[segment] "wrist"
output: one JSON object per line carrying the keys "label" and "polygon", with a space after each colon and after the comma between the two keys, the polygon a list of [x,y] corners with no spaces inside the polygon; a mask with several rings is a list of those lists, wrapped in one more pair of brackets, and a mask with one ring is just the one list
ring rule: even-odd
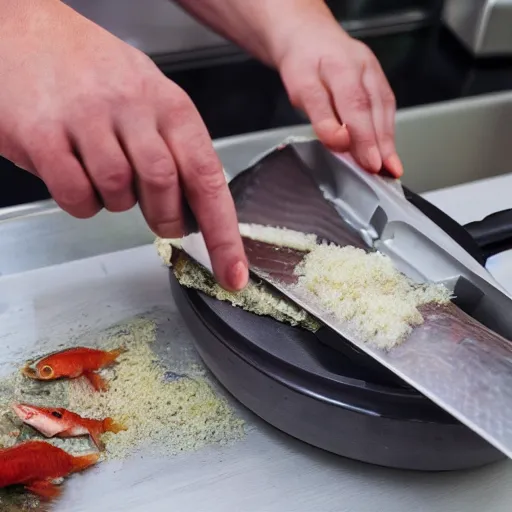
{"label": "wrist", "polygon": [[265,39],[266,43],[266,51],[271,65],[279,70],[288,54],[299,46],[310,45],[309,41],[314,41],[320,34],[324,35],[326,31],[335,30],[339,36],[340,32],[349,37],[343,30],[323,0],[302,0],[288,1],[284,0],[273,16],[279,19],[268,25],[268,32]]}

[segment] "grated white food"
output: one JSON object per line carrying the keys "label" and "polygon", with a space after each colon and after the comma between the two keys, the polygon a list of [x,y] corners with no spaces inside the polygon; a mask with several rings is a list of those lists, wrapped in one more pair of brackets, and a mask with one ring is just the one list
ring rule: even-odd
{"label": "grated white food", "polygon": [[389,257],[379,253],[367,253],[363,250],[351,246],[341,247],[331,244],[323,244],[315,247],[296,268],[295,273],[299,276],[299,285],[313,294],[320,303],[338,319],[349,324],[365,342],[371,342],[380,348],[388,349],[397,345],[409,335],[413,327],[423,323],[423,317],[418,308],[427,303],[447,303],[450,299],[450,292],[445,286],[434,284],[416,284],[396,269]]}
{"label": "grated white food", "polygon": [[[284,228],[240,223],[239,227],[241,235],[247,238],[307,252],[302,263],[295,269],[301,288],[314,295],[317,301],[341,321],[353,328],[362,341],[371,343],[380,348],[389,349],[406,339],[414,327],[423,323],[423,317],[419,309],[423,305],[431,303],[446,304],[451,298],[449,290],[441,284],[417,284],[397,270],[389,257],[378,252],[368,253],[352,246],[339,247],[334,244],[318,244],[317,236]],[[295,323],[304,326],[303,321],[311,317],[298,307],[294,314],[301,313],[300,319],[276,310],[276,305],[265,295],[265,303],[268,307],[263,311],[254,307],[254,300],[248,295],[254,291],[249,287],[241,294],[234,296],[228,295],[213,283],[209,288],[193,276],[194,263],[190,262],[186,269],[178,273],[180,282],[187,286],[203,290],[210,295],[256,313],[270,315],[279,320]],[[157,246],[163,261],[170,265],[170,257],[167,253],[171,244],[179,246],[176,240]]]}
{"label": "grated white food", "polygon": [[278,246],[304,251],[312,250],[317,244],[317,236],[313,234],[307,234],[286,228],[268,226],[253,224],[239,223],[239,230],[242,237]]}
{"label": "grated white food", "polygon": [[[250,239],[282,247],[286,247],[302,251],[311,251],[317,244],[317,236],[313,234],[307,234],[286,228],[280,227],[266,226],[257,224],[239,223],[239,231],[241,236]],[[154,242],[155,247],[164,264],[171,267],[172,247],[181,248],[181,239],[170,239],[157,237]]]}
{"label": "grated white food", "polygon": [[274,292],[263,282],[250,279],[246,287],[238,292],[230,292],[225,290],[216,283],[212,275],[205,269],[183,254],[173,268],[174,275],[182,286],[199,290],[214,298],[231,303],[234,307],[240,307],[255,314],[263,316],[269,316],[279,321],[287,323],[293,326],[300,326],[314,332],[320,328],[320,323],[313,317],[290,300]]}
{"label": "grated white food", "polygon": [[118,358],[119,365],[103,371],[109,378],[109,390],[105,393],[91,392],[90,386],[82,379],[69,381],[69,408],[83,416],[100,419],[110,416],[126,426],[127,430],[115,434],[107,433],[103,436],[107,449],[106,458],[123,458],[143,448],[146,453],[173,454],[183,451],[196,450],[208,444],[215,443],[223,444],[240,439],[245,433],[243,420],[238,417],[226,401],[216,393],[203,374],[203,370],[196,368],[170,381],[164,379],[166,371],[159,363],[150,345],[155,341],[156,324],[151,320],[139,319],[131,322],[108,336],[106,349],[125,346],[129,350]]}
{"label": "grated white food", "polygon": [[154,242],[154,245],[156,249],[158,254],[166,266],[171,266],[172,248],[173,246],[181,249],[181,239],[173,239],[163,238],[157,237]]}
{"label": "grated white food", "polygon": [[[182,286],[198,290],[219,300],[228,302],[235,306],[258,315],[271,317],[281,322],[287,323],[293,326],[300,326],[313,332],[319,329],[321,324],[307,312],[290,300],[273,291],[263,281],[255,281],[250,278],[247,286],[239,292],[231,292],[227,291],[217,284],[211,273],[187,256],[182,255],[173,267],[171,260],[173,247],[181,248],[181,239],[165,239],[157,238],[154,243],[157,251],[164,264],[173,268],[174,275]],[[260,237],[253,239],[290,247],[282,242],[284,241],[297,247],[310,249],[315,246],[316,235],[308,235],[287,229],[245,224],[240,224],[242,232],[254,235],[262,235],[263,241]]]}

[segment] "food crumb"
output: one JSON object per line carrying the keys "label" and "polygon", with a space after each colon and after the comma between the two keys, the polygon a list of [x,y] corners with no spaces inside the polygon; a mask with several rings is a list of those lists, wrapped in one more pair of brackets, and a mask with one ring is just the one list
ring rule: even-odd
{"label": "food crumb", "polygon": [[350,246],[341,247],[334,244],[323,243],[317,246],[305,256],[303,260],[295,269],[295,274],[299,276],[298,287],[312,294],[316,300],[339,320],[350,324],[361,338],[363,342],[368,342],[382,349],[390,349],[397,345],[409,335],[414,327],[423,323],[423,317],[418,307],[430,303],[444,304],[450,302],[451,292],[444,285],[427,283],[417,284],[396,269],[390,257],[378,252],[368,253],[361,249]]}
{"label": "food crumb", "polygon": [[[11,403],[21,401],[43,406],[63,407],[84,416],[99,419],[110,417],[129,428],[117,434],[107,433],[102,437],[107,447],[100,460],[123,459],[135,454],[142,456],[155,455],[174,455],[180,452],[194,451],[214,442],[225,446],[245,436],[245,424],[225,399],[216,392],[203,365],[196,363],[196,358],[188,358],[181,348],[173,346],[173,340],[165,340],[163,347],[156,347],[157,323],[150,318],[135,318],[101,333],[87,335],[88,342],[78,338],[70,342],[71,346],[80,345],[109,350],[123,346],[129,350],[118,358],[118,364],[101,372],[109,383],[110,389],[105,393],[96,393],[84,378],[45,382],[28,380],[18,371],[6,378],[0,380],[0,448],[7,448],[23,441],[42,440],[59,447],[74,455],[82,455],[95,451],[95,446],[87,436],[74,438],[47,438],[29,426],[23,425],[12,411]],[[36,496],[24,491],[22,487],[0,489],[0,512],[42,512],[42,505]],[[163,350],[166,354],[177,352],[176,357],[165,360],[165,367],[158,354]]]}
{"label": "food crumb", "polygon": [[141,449],[146,453],[164,454],[175,454],[182,451],[196,450],[207,444],[228,442],[241,438],[244,433],[244,422],[235,416],[227,401],[219,397],[198,368],[191,367],[188,372],[174,372],[162,367],[150,347],[155,338],[156,324],[150,320],[140,320],[132,324],[130,328],[121,330],[109,337],[105,349],[122,345],[129,350],[117,359],[120,363],[105,373],[111,385],[106,393],[93,393],[83,379],[70,381],[69,400],[70,409],[84,416],[95,418],[112,417],[128,429],[117,434],[107,433],[102,437],[107,447],[106,458],[124,458]]}

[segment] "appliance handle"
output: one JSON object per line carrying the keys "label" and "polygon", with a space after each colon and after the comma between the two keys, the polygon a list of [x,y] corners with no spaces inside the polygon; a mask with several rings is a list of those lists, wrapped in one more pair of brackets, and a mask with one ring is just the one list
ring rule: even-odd
{"label": "appliance handle", "polygon": [[455,240],[483,266],[485,266],[486,258],[476,241],[472,237],[462,226],[451,217],[434,205],[420,195],[413,192],[405,186],[402,186],[405,196],[409,202],[415,206],[439,226],[450,236]]}
{"label": "appliance handle", "polygon": [[510,249],[512,249],[512,209],[507,209],[502,211],[496,212],[489,215],[482,220],[469,223],[464,226],[465,228],[475,241],[485,256],[488,257]]}

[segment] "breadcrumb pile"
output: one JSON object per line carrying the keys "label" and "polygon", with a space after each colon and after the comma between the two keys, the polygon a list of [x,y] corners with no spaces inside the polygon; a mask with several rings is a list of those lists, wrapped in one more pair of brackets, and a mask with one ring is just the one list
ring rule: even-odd
{"label": "breadcrumb pile", "polygon": [[207,444],[214,443],[225,444],[244,435],[244,422],[237,418],[226,401],[218,396],[202,374],[203,370],[199,368],[185,374],[177,374],[162,368],[150,346],[155,339],[155,323],[149,320],[141,320],[109,337],[106,349],[122,346],[129,350],[117,359],[119,364],[104,373],[110,385],[106,393],[93,393],[85,380],[81,379],[69,382],[69,409],[83,416],[100,419],[111,417],[128,428],[116,434],[107,433],[103,436],[107,449],[106,458],[123,458],[141,449],[146,453],[169,454],[198,449]]}
{"label": "breadcrumb pile", "polygon": [[[95,392],[85,378],[44,382],[26,379],[19,371],[0,381],[0,448],[6,448],[27,440],[41,440],[57,446],[74,455],[81,455],[95,451],[95,446],[88,437],[48,439],[31,427],[23,424],[12,411],[11,406],[13,402],[27,402],[35,405],[63,407],[86,417],[101,419],[111,417],[117,422],[123,423],[128,429],[117,434],[107,433],[102,436],[107,448],[101,459],[123,459],[135,453],[146,455],[173,455],[179,452],[196,450],[210,443],[226,444],[242,438],[245,433],[244,421],[237,416],[226,400],[215,391],[203,366],[190,361],[171,360],[172,368],[164,367],[155,352],[156,323],[150,318],[136,318],[94,336],[93,346],[106,351],[123,346],[128,350],[118,358],[118,364],[100,372],[110,385],[106,393]],[[0,490],[0,511],[39,511],[40,502],[36,496],[23,492],[22,488],[14,487]],[[81,340],[73,340],[72,345],[82,344]]]}
{"label": "breadcrumb pile", "polygon": [[339,320],[350,324],[364,342],[370,342],[380,348],[389,349],[403,341],[411,332],[413,327],[423,323],[423,317],[418,308],[424,304],[433,303],[444,304],[450,301],[450,292],[445,286],[437,284],[416,284],[395,268],[391,259],[387,256],[377,252],[367,253],[361,249],[350,246],[342,247],[332,244],[322,244],[316,246],[294,270],[299,277],[298,286],[313,294],[316,300]]}
{"label": "breadcrumb pile", "polygon": [[[154,244],[158,254],[165,265],[171,267],[176,278],[182,286],[198,290],[216,299],[230,303],[231,305],[261,316],[269,316],[281,322],[316,332],[322,324],[311,315],[292,301],[274,291],[263,281],[250,278],[248,284],[243,290],[236,292],[227,291],[217,283],[211,273],[191,259],[184,252],[173,267],[171,260],[173,248],[181,249],[181,239],[164,239],[156,237]],[[300,250],[311,250],[316,244],[317,235],[305,235],[299,232],[282,228],[239,223],[239,228],[242,236],[263,242],[270,243]]]}
{"label": "breadcrumb pile", "polygon": [[[300,250],[306,253],[302,263],[295,268],[295,274],[300,277],[295,291],[302,296],[304,291],[314,300],[337,319],[353,329],[360,340],[382,349],[390,349],[405,340],[415,326],[421,325],[424,320],[419,308],[428,303],[445,304],[451,300],[451,293],[444,285],[427,283],[417,284],[397,270],[389,257],[379,252],[368,252],[352,246],[341,247],[334,244],[320,243],[315,234],[307,234],[285,228],[239,223],[239,229],[243,237],[278,246]],[[256,283],[251,280],[245,289],[236,293],[225,292],[208,272],[191,260],[183,257],[173,270],[179,282],[184,286],[200,290],[217,299],[223,300],[257,314],[270,316],[280,321],[315,331],[322,326],[320,322],[287,298],[274,296],[264,282]],[[172,246],[180,247],[180,241],[156,239],[155,244],[164,263],[171,265]]]}
{"label": "breadcrumb pile", "polygon": [[281,322],[287,323],[293,326],[300,326],[313,332],[319,329],[321,324],[304,310],[291,301],[274,292],[263,282],[250,279],[247,286],[240,292],[230,292],[218,285],[214,278],[208,271],[191,260],[184,253],[173,268],[174,274],[181,285],[190,288],[196,289],[216,299],[228,302],[232,305],[262,316],[269,316]]}

